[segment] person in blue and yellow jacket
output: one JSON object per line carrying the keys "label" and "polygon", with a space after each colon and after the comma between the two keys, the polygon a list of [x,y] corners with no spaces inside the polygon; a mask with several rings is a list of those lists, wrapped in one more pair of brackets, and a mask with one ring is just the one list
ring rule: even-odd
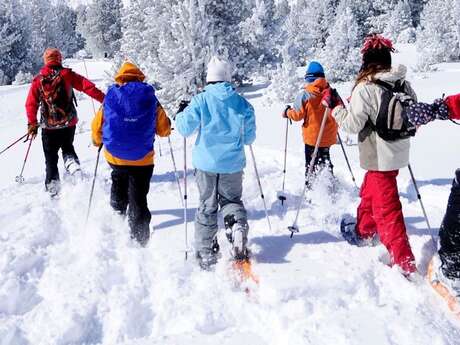
{"label": "person in blue and yellow jacket", "polygon": [[250,145],[255,139],[255,121],[254,110],[247,100],[237,93],[231,83],[231,69],[229,63],[213,57],[208,65],[207,76],[207,85],[203,92],[193,97],[188,106],[181,106],[176,117],[176,128],[185,138],[197,131],[198,135],[194,146],[192,160],[194,166],[197,170],[196,179],[200,195],[200,202],[195,221],[195,246],[197,259],[201,267],[205,269],[216,263],[218,247],[216,236],[218,227],[217,220],[217,213],[219,205],[222,211],[228,239],[233,243],[233,253],[236,259],[244,259],[247,255],[246,247],[248,228],[246,211],[241,199],[243,171],[246,163],[244,145]]}
{"label": "person in blue and yellow jacket", "polygon": [[139,68],[130,62],[125,62],[121,67],[115,78],[116,83],[109,88],[101,108],[92,121],[92,139],[95,146],[105,145],[104,155],[112,170],[111,205],[113,209],[123,215],[127,212],[131,233],[131,237],[136,239],[141,245],[145,246],[149,240],[150,232],[149,227],[151,216],[147,203],[147,197],[154,165],[154,152],[153,145],[156,134],[162,137],[170,136],[171,130],[170,122],[163,108],[156,97],[154,88],[150,85],[143,82],[145,76]]}

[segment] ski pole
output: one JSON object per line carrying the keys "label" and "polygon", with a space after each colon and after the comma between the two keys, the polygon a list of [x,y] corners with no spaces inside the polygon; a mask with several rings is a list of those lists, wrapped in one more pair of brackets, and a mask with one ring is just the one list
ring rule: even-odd
{"label": "ski pole", "polygon": [[340,133],[337,133],[339,142],[342,149],[343,154],[347,164],[349,170],[352,178],[352,180],[356,188],[359,189],[359,188],[357,185],[356,180],[351,167],[346,151],[341,138]]}
{"label": "ski pole", "polygon": [[171,157],[173,165],[175,178],[177,183],[178,189],[179,194],[182,205],[184,208],[184,201],[182,198],[182,192],[179,177],[178,173],[175,159],[171,141],[170,136],[168,136],[168,141]]}
{"label": "ski pole", "polygon": [[161,158],[162,156],[162,150],[161,146],[160,137],[158,137],[158,140],[157,140],[159,148],[159,154]]}
{"label": "ski pole", "polygon": [[290,119],[286,117],[285,141],[284,152],[284,159],[283,172],[282,189],[281,193],[278,196],[278,198],[281,202],[282,207],[287,198],[284,193],[285,189],[286,170],[287,160],[287,155],[288,135],[289,123]]}
{"label": "ski pole", "polygon": [[417,195],[426,223],[428,228],[430,232],[431,238],[436,252],[437,248],[437,242],[434,237],[434,236],[431,232],[432,228],[431,228],[430,224],[425,207],[424,206],[416,181],[412,168],[410,164],[408,164],[408,170],[409,170],[413,185]]}
{"label": "ski pole", "polygon": [[260,196],[263,202],[265,212],[270,232],[272,230],[269,216],[266,204],[266,201],[263,192],[261,183],[260,178],[257,167],[255,157],[253,150],[252,145],[249,145],[251,155],[255,172],[259,188],[260,192]]}
{"label": "ski pole", "polygon": [[314,167],[314,163],[316,159],[319,148],[319,146],[323,136],[325,126],[330,109],[326,108],[323,116],[321,124],[320,129],[315,145],[314,151],[311,158],[308,168],[306,179],[306,183],[305,183],[301,197],[299,201],[296,213],[295,219],[292,225],[287,228],[291,233],[291,239],[295,233],[299,233],[299,229],[297,224],[301,206],[302,206],[305,195],[307,190],[308,184],[307,182],[309,181]]}
{"label": "ski pole", "polygon": [[101,144],[98,149],[97,154],[96,164],[95,166],[92,184],[90,194],[87,212],[86,215],[85,225],[86,227],[89,218],[92,202],[95,184],[97,173],[99,163],[100,153],[102,149],[103,145]]}
{"label": "ski pole", "polygon": [[29,140],[29,143],[24,160],[20,174],[17,177],[16,175],[15,181],[20,184],[24,182],[23,174],[26,162],[27,161],[31,146],[32,142],[34,139],[33,137],[27,140]]}
{"label": "ski pole", "polygon": [[[89,81],[89,75],[86,63],[86,61],[83,57],[83,61],[86,74],[86,77]],[[96,115],[95,105],[94,100],[92,97],[90,97],[91,99],[93,111],[93,116]]]}
{"label": "ski pole", "polygon": [[28,133],[27,133],[21,137],[7,147],[0,152],[0,155],[4,153],[6,151],[12,147],[20,141],[28,136]]}
{"label": "ski pole", "polygon": [[185,239],[185,260],[189,259],[188,258],[188,239],[187,208],[187,152],[186,143],[186,139],[184,136],[184,189],[184,197],[183,195],[184,201],[184,219]]}

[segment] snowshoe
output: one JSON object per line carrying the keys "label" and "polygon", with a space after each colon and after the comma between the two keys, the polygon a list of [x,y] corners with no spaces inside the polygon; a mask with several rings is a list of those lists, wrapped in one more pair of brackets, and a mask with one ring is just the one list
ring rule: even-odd
{"label": "snowshoe", "polygon": [[359,246],[363,243],[356,231],[356,222],[355,218],[349,215],[345,215],[342,219],[341,221],[340,230],[343,237],[349,244]]}
{"label": "snowshoe", "polygon": [[341,221],[341,228],[340,230],[343,237],[349,244],[354,245],[361,247],[368,246],[374,247],[380,244],[380,239],[377,233],[372,237],[368,238],[361,238],[356,230],[356,222],[355,218],[350,215],[344,215]]}
{"label": "snowshoe", "polygon": [[220,247],[217,240],[217,236],[213,240],[210,250],[208,249],[203,250],[199,251],[196,252],[196,258],[199,265],[201,269],[208,271],[212,270],[215,265],[217,264],[219,256]]}
{"label": "snowshoe", "polygon": [[433,288],[446,302],[450,310],[460,319],[460,305],[459,301],[460,284],[460,280],[453,280],[446,277],[442,271],[442,267],[441,262],[437,254],[435,254],[428,267],[427,278],[430,284]]}
{"label": "snowshoe", "polygon": [[434,284],[439,283],[446,287],[449,290],[450,294],[457,298],[460,298],[460,279],[451,279],[445,276],[442,267],[442,263],[438,255],[439,254],[435,254],[431,262],[430,261],[429,276],[430,284]]}
{"label": "snowshoe", "polygon": [[207,271],[211,271],[217,263],[217,255],[212,252],[204,251],[197,251],[196,254],[196,259],[201,269]]}

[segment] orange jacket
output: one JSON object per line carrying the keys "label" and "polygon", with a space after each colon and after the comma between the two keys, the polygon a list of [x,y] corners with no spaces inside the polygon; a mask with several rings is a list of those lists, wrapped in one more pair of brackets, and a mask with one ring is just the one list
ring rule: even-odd
{"label": "orange jacket", "polygon": [[[124,63],[117,74],[115,80],[119,85],[130,81],[143,81],[145,78],[144,74],[134,65],[130,63]],[[154,165],[154,151],[149,152],[146,156],[139,160],[126,160],[115,157],[108,151],[104,149],[104,154],[106,159],[110,164],[128,166],[139,166]],[[161,137],[169,136],[171,132],[171,123],[160,103],[158,103],[156,121],[156,134]],[[103,111],[103,107],[102,105],[92,122],[92,141],[95,146],[100,146],[102,143],[102,131],[104,118]]]}
{"label": "orange jacket", "polygon": [[[304,121],[302,126],[304,143],[311,146],[315,146],[317,138],[320,128],[322,119],[326,109],[321,103],[321,92],[329,87],[329,86],[325,78],[318,78],[312,83],[306,84],[302,93],[298,95],[294,107],[288,110],[287,115],[292,121]],[[336,121],[329,112],[322,139],[320,143],[320,147],[329,147],[337,143],[337,139],[338,127]]]}

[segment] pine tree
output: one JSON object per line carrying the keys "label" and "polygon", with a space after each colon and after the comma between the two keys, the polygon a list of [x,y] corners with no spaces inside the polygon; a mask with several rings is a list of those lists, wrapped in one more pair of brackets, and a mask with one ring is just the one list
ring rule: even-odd
{"label": "pine tree", "polygon": [[429,69],[431,64],[450,61],[458,59],[460,51],[459,46],[459,29],[458,31],[459,20],[452,9],[456,8],[458,0],[430,0],[425,6],[421,16],[421,20],[417,36],[417,48],[420,54],[419,68],[423,70]]}
{"label": "pine tree", "polygon": [[28,60],[27,52],[30,47],[27,39],[28,35],[27,28],[23,24],[25,20],[25,13],[21,5],[18,0],[3,0],[0,4],[0,54],[2,58],[0,61],[0,85],[10,83],[19,71],[29,71],[31,66]]}
{"label": "pine tree", "polygon": [[327,78],[331,81],[344,81],[348,80],[357,73],[360,63],[359,47],[361,43],[358,24],[359,21],[355,14],[356,7],[349,6],[349,0],[342,0],[337,7],[337,13],[335,22],[330,31],[324,48],[320,55],[320,60],[326,68],[326,72]]}
{"label": "pine tree", "polygon": [[43,64],[43,58],[42,60],[43,51],[48,47],[56,47],[56,37],[57,33],[54,29],[53,25],[57,20],[55,17],[56,13],[55,13],[47,0],[31,0],[27,5],[26,9],[28,13],[33,14],[27,17],[27,24],[30,35],[29,39],[31,46],[28,52],[31,60],[33,73],[36,74]]}
{"label": "pine tree", "polygon": [[129,7],[124,9],[124,14],[122,18],[122,36],[120,44],[120,58],[124,60],[128,59],[140,66],[144,62],[148,55],[148,49],[150,48],[147,44],[148,38],[146,21],[150,20],[147,14],[151,1],[147,0],[131,0]]}
{"label": "pine tree", "polygon": [[66,0],[59,0],[52,8],[54,13],[53,17],[52,27],[54,31],[54,46],[60,49],[64,57],[70,57],[80,50],[84,47],[84,39],[77,30],[77,13],[75,10],[68,6]]}
{"label": "pine tree", "polygon": [[408,0],[399,0],[397,4],[393,7],[389,13],[388,23],[387,24],[384,32],[385,36],[391,39],[395,42],[404,43],[409,43],[414,42],[415,38],[415,29],[413,28],[411,10]]}
{"label": "pine tree", "polygon": [[96,57],[113,57],[120,49],[120,43],[122,35],[121,15],[122,5],[122,0],[95,0],[84,12],[80,12],[78,23],[79,30],[85,39],[88,50]]}
{"label": "pine tree", "polygon": [[153,12],[157,15],[155,21],[147,22],[146,36],[149,53],[146,59],[146,71],[151,81],[158,85],[162,102],[171,109],[175,109],[175,105],[182,99],[187,98],[195,94],[205,85],[206,66],[211,56],[209,40],[211,36],[210,30],[211,26],[206,11],[207,0],[183,0],[174,4],[158,2],[149,8],[148,15]]}

